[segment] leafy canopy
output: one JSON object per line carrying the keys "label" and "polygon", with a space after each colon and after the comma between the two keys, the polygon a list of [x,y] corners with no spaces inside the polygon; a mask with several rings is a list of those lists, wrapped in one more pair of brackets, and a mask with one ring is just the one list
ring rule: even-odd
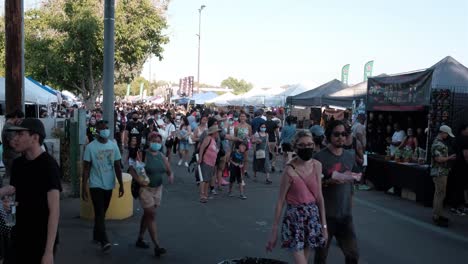
{"label": "leafy canopy", "polygon": [[253,88],[253,84],[249,83],[242,79],[240,80],[237,79],[232,77],[228,77],[228,78],[222,81],[221,84],[222,87],[227,87],[231,89],[233,89],[233,93],[237,95],[240,94],[246,93],[247,92]]}

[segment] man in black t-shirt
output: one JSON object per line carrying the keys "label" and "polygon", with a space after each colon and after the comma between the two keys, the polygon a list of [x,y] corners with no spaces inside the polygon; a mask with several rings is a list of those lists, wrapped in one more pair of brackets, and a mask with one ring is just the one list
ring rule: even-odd
{"label": "man in black t-shirt", "polygon": [[278,123],[272,120],[273,116],[273,112],[269,111],[267,113],[267,121],[265,122],[266,130],[266,131],[268,135],[268,140],[269,152],[272,153],[272,159],[271,161],[272,171],[275,172],[276,155],[277,151],[275,150],[277,145],[277,140],[279,137],[279,128]]}
{"label": "man in black t-shirt", "polygon": [[145,126],[142,122],[138,121],[139,118],[138,113],[134,112],[132,115],[132,120],[127,123],[126,130],[124,134],[124,137],[123,142],[124,146],[128,146],[128,141],[131,137],[135,137],[137,138],[138,146],[140,146],[143,132],[145,128]]}
{"label": "man in black t-shirt", "polygon": [[340,176],[346,175],[347,177],[351,176],[351,172],[357,172],[357,167],[354,154],[343,149],[348,134],[345,129],[344,123],[338,120],[330,121],[330,123],[326,130],[326,137],[329,145],[314,156],[314,158],[321,162],[324,177],[322,181],[322,189],[326,210],[328,240],[326,246],[322,248],[317,248],[314,261],[315,264],[321,264],[326,263],[329,247],[334,236],[345,256],[345,263],[358,263],[359,255],[356,235],[353,224],[352,209],[353,181],[344,181],[332,179],[334,173]]}
{"label": "man in black t-shirt", "polygon": [[52,156],[42,150],[41,146],[45,137],[45,130],[41,120],[33,118],[26,118],[17,126],[11,127],[7,130],[15,132],[11,146],[19,153],[24,153],[21,157],[15,159],[12,166],[11,185],[16,188],[16,199],[17,205],[16,216],[16,224],[12,230],[12,247],[8,252],[4,263],[53,263],[55,248],[57,243],[61,186],[59,166]]}

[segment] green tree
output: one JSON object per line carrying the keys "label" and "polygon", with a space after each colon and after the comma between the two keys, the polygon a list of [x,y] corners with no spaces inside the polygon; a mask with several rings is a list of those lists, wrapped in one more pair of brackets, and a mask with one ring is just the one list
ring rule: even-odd
{"label": "green tree", "polygon": [[233,93],[237,95],[240,94],[245,93],[252,89],[253,87],[254,86],[250,83],[249,83],[242,79],[240,80],[237,79],[232,77],[228,77],[228,78],[222,81],[221,84],[222,87],[227,87],[231,89],[233,89]]}
{"label": "green tree", "polygon": [[[103,79],[103,55],[104,33],[103,14],[104,0],[51,0],[38,9],[29,11],[25,17],[25,45],[26,73],[41,82],[62,89],[70,90],[81,94],[88,108],[93,108],[96,99],[102,91]],[[137,0],[121,0],[116,3],[115,42],[115,84],[131,83],[141,73],[144,63],[152,54],[161,60],[163,50],[162,45],[168,43],[168,38],[161,32],[168,26],[163,15],[167,8],[167,1]],[[116,89],[121,90],[120,84]]]}

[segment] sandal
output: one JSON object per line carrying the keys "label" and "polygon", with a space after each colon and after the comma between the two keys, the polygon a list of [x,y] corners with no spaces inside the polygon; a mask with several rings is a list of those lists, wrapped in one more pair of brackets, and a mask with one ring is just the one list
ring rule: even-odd
{"label": "sandal", "polygon": [[207,203],[207,198],[200,198],[200,203]]}

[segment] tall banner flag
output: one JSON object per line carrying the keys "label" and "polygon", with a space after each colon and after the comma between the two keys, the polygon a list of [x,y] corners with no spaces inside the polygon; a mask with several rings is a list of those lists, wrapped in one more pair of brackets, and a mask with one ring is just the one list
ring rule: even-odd
{"label": "tall banner flag", "polygon": [[344,67],[343,65],[341,77],[341,82],[345,84],[349,84],[348,83],[349,72],[350,64],[346,64]]}
{"label": "tall banner flag", "polygon": [[370,76],[371,78],[372,74],[374,61],[370,61],[366,63],[364,67],[364,81],[367,81]]}

